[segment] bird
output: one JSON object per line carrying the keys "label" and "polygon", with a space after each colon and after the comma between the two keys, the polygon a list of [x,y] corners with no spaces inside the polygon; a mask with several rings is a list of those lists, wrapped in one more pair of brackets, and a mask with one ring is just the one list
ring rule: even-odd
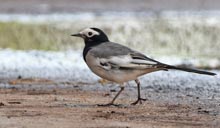
{"label": "bird", "polygon": [[147,100],[141,97],[140,88],[140,82],[138,78],[139,77],[146,74],[157,71],[167,71],[171,69],[178,70],[195,73],[213,76],[217,74],[211,72],[199,70],[197,69],[185,68],[169,65],[150,58],[142,53],[125,46],[118,43],[111,42],[108,37],[103,30],[95,27],[90,27],[84,29],[78,33],[70,35],[72,36],[79,37],[83,39],[85,44],[83,51],[83,58],[85,62],[93,73],[104,79],[120,84],[120,89],[111,101],[107,104],[103,104],[103,106],[117,105],[114,102],[124,89],[128,81],[132,81],[134,80],[137,85],[137,91],[138,93],[136,102],[131,103],[131,105],[142,104],[142,100],[143,101]]}

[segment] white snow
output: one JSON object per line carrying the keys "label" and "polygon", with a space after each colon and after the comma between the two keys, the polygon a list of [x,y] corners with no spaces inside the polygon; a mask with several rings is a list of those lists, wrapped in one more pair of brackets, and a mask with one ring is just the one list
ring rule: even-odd
{"label": "white snow", "polygon": [[158,13],[152,12],[151,11],[145,12],[146,11],[140,12],[109,12],[97,13],[99,14],[89,12],[75,13],[61,13],[41,14],[23,14],[19,13],[17,14],[13,14],[1,13],[0,16],[0,21],[8,22],[11,21],[23,22],[28,23],[26,22],[33,23],[63,22],[71,22],[76,20],[78,21],[82,20],[85,21],[89,21],[94,20],[97,18],[101,18],[107,20],[114,20],[119,18],[123,19],[127,19],[144,18],[142,19],[151,18],[161,17],[164,18],[171,19],[174,21],[177,19],[184,19],[186,23],[189,22],[201,22],[201,19],[206,19],[208,24],[212,25],[216,23],[219,23],[220,15],[220,11],[218,10],[212,10],[208,11],[203,10],[199,11],[162,11]]}
{"label": "white snow", "polygon": [[[84,61],[82,56],[81,51],[61,51],[57,52],[47,51],[16,51],[9,49],[0,49],[0,79],[9,78],[17,78],[19,75],[23,78],[48,78],[53,80],[68,81],[82,82],[91,83],[96,83],[99,78],[90,71]],[[170,71],[168,72],[164,71],[160,71],[154,73],[148,74],[141,77],[142,87],[155,88],[159,88],[170,89],[168,88],[177,89],[196,89],[209,90],[220,91],[220,75],[214,76],[198,75],[198,74],[182,72],[183,71]],[[1,84],[0,87],[6,87],[6,84]],[[130,82],[132,86],[136,85],[132,82]],[[219,74],[219,71],[213,71]],[[174,60],[173,64],[177,63]]]}
{"label": "white snow", "polygon": [[65,79],[72,79],[76,80],[81,78],[81,74],[83,71],[83,75],[93,76],[93,75],[89,73],[89,70],[85,64],[83,59],[82,58],[81,52],[77,51],[54,52],[48,51],[16,51],[8,49],[2,49],[0,52],[0,77],[3,78],[15,78],[19,76],[21,76],[24,78],[34,77],[43,78],[49,78],[56,79],[54,78]]}

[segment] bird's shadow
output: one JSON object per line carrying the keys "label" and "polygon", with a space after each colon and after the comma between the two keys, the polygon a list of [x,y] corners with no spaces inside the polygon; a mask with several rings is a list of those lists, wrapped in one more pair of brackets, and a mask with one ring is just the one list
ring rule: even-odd
{"label": "bird's shadow", "polygon": [[131,105],[123,104],[115,104],[111,105],[101,104],[63,104],[64,107],[75,108],[91,108],[106,107],[112,107],[123,108],[127,108]]}

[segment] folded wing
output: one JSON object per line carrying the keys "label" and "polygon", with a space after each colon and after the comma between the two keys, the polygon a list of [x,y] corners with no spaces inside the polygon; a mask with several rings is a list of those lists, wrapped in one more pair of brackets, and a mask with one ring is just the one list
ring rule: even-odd
{"label": "folded wing", "polygon": [[145,56],[139,53],[133,53],[131,54],[118,56],[114,56],[107,58],[109,59],[104,58],[100,58],[100,63],[103,68],[108,69],[113,68],[130,69],[140,69],[153,68],[157,68],[161,67],[161,63],[158,62],[152,59],[148,58]]}

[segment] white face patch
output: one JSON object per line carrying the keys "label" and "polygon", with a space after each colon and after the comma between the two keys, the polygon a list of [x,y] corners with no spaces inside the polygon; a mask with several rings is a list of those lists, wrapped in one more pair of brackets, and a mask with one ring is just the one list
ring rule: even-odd
{"label": "white face patch", "polygon": [[89,37],[89,38],[94,36],[95,35],[100,35],[100,33],[90,28],[87,28],[83,30],[84,31],[79,32],[87,37]]}

